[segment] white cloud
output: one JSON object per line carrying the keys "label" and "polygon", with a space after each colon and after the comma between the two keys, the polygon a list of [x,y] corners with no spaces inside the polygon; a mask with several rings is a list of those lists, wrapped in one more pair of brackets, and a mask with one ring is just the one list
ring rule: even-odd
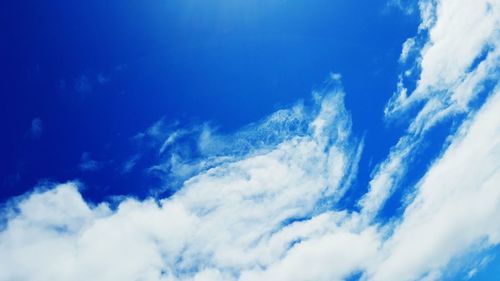
{"label": "white cloud", "polygon": [[[310,111],[310,126],[305,135],[287,137],[273,147],[248,153],[239,160],[225,161],[187,181],[181,190],[172,197],[159,202],[128,199],[121,203],[116,211],[110,211],[106,204],[91,206],[84,202],[74,184],[59,185],[48,191],[29,196],[18,204],[18,213],[10,218],[5,229],[0,235],[0,280],[17,279],[42,280],[133,280],[137,279],[162,280],[193,278],[202,280],[224,276],[232,280],[245,271],[251,278],[253,270],[276,263],[289,252],[294,241],[305,240],[294,248],[293,252],[313,254],[314,248],[324,241],[332,248],[344,243],[367,243],[376,235],[373,230],[357,234],[344,231],[340,235],[321,236],[331,230],[317,221],[331,221],[333,229],[341,228],[351,220],[343,213],[325,212],[325,208],[318,207],[319,200],[336,197],[345,190],[344,180],[353,172],[350,155],[359,155],[359,145],[349,137],[350,120],[343,106],[343,92],[335,89],[321,98],[318,93],[316,104]],[[359,256],[344,265],[344,269],[323,274],[318,266],[318,276],[341,276],[357,265],[365,256],[359,249]],[[285,114],[296,114],[296,108],[271,117],[264,123],[276,125],[290,120]],[[277,272],[298,261],[293,256],[275,268]],[[42,259],[43,253],[51,253],[51,259]],[[318,241],[304,242],[312,237],[317,237]],[[302,222],[288,223],[300,218],[306,219]],[[22,266],[25,270],[17,271]]]}
{"label": "white cloud", "polygon": [[443,267],[454,257],[466,253],[472,246],[483,247],[494,245],[500,242],[500,224],[497,219],[500,215],[500,149],[500,94],[498,91],[472,121],[465,124],[442,157],[431,167],[418,186],[418,191],[414,200],[406,209],[400,225],[395,229],[394,233],[384,245],[382,262],[375,264],[371,280],[415,280],[427,273],[437,277]]}
{"label": "white cloud", "polygon": [[370,190],[360,203],[368,217],[374,216],[397,187],[402,178],[406,175],[407,168],[411,163],[411,159],[415,158],[425,136],[431,129],[444,120],[472,112],[477,109],[470,104],[479,98],[483,90],[490,94],[492,89],[485,89],[487,81],[497,81],[500,74],[498,67],[500,58],[498,25],[500,27],[500,1],[466,0],[461,1],[445,0],[438,1],[422,0],[419,4],[421,11],[422,22],[417,36],[404,42],[400,61],[407,62],[410,53],[419,53],[406,73],[420,70],[420,74],[414,90],[409,92],[405,75],[401,75],[396,92],[387,105],[385,113],[387,119],[402,118],[417,107],[416,115],[412,118],[405,135],[401,137],[388,156],[378,167],[370,184]]}
{"label": "white cloud", "polygon": [[419,141],[407,136],[400,139],[398,143],[392,148],[388,156],[375,170],[374,175],[369,184],[370,187],[369,192],[367,192],[359,202],[362,210],[363,217],[368,220],[373,219],[397,186],[407,171],[407,167],[410,157],[418,142]]}
{"label": "white cloud", "polygon": [[[170,198],[158,201],[125,199],[113,212],[105,202],[94,206],[83,201],[75,183],[58,185],[46,191],[32,194],[17,202],[8,217],[7,224],[0,234],[0,280],[296,280],[341,280],[357,272],[364,272],[367,280],[414,280],[421,276],[438,278],[452,257],[463,254],[478,242],[483,247],[500,243],[500,225],[491,223],[500,215],[500,194],[496,187],[499,180],[500,134],[497,109],[500,105],[500,94],[494,95],[476,117],[465,124],[441,159],[434,164],[419,185],[418,193],[395,228],[366,221],[360,213],[345,211],[332,211],[318,206],[318,202],[330,194],[339,192],[339,179],[332,180],[332,175],[346,176],[344,159],[329,156],[325,151],[341,155],[353,148],[347,131],[328,130],[320,125],[329,120],[337,120],[335,129],[348,128],[348,117],[333,108],[342,108],[341,94],[337,93],[322,100],[316,116],[311,123],[311,135],[288,139],[270,151],[250,155],[238,161],[226,162],[190,179],[180,191]],[[330,168],[329,160],[344,168],[344,174]],[[480,161],[485,165],[469,166]]]}
{"label": "white cloud", "polygon": [[[500,104],[500,95],[496,94],[475,119],[464,125],[448,150],[421,181],[418,194],[392,235],[385,240],[385,230],[375,224],[365,225],[358,214],[341,211],[317,210],[317,203],[328,191],[339,186],[328,186],[330,170],[324,168],[331,158],[324,151],[323,133],[313,136],[294,138],[279,145],[271,151],[219,166],[186,181],[185,187],[171,198],[158,201],[148,200],[141,202],[131,199],[124,200],[114,212],[104,203],[94,206],[84,202],[74,184],[63,184],[47,191],[30,195],[17,204],[17,212],[9,215],[8,223],[0,235],[0,280],[186,280],[318,280],[340,280],[355,272],[367,270],[368,280],[413,280],[420,276],[439,276],[440,271],[453,256],[462,254],[474,243],[484,241],[482,247],[498,243],[500,238],[500,225],[491,224],[500,213],[500,194],[496,187],[500,176],[498,164],[500,145],[497,108]],[[339,107],[334,98],[323,102],[311,128],[314,135],[326,114],[332,114],[331,107]],[[334,136],[334,147],[345,142],[344,133]],[[479,161],[485,165],[471,167],[468,163]],[[306,218],[289,224],[283,224],[293,218]],[[334,153],[343,153],[337,148]]]}
{"label": "white cloud", "polygon": [[415,12],[416,8],[417,9],[415,1],[403,0],[390,0],[388,1],[387,2],[387,7],[390,8],[396,8],[409,15]]}
{"label": "white cloud", "polygon": [[473,266],[467,273],[467,280],[471,279],[472,278],[480,271],[488,265],[495,257],[491,255],[485,255],[485,256],[481,258],[478,262],[476,262]]}
{"label": "white cloud", "polygon": [[[182,188],[169,198],[141,201],[126,197],[113,211],[105,202],[96,205],[83,201],[76,183],[59,184],[25,196],[10,203],[2,210],[5,224],[0,232],[0,280],[342,280],[357,273],[362,273],[361,280],[438,280],[450,270],[450,264],[473,251],[480,251],[500,243],[500,110],[500,92],[497,84],[485,86],[485,82],[498,76],[498,1],[441,1],[420,1],[422,23],[410,49],[419,54],[411,70],[421,72],[416,89],[410,93],[403,76],[398,90],[386,108],[387,118],[409,115],[409,110],[420,104],[405,133],[375,170],[368,191],[359,201],[360,211],[342,209],[336,205],[354,178],[364,142],[351,135],[351,121],[343,103],[343,93],[339,87],[340,75],[332,75],[332,90],[315,94],[312,106],[302,103],[280,111],[233,134],[223,135],[207,125],[183,132],[161,120],[135,139],[159,149],[156,154],[170,156],[157,166],[157,170],[183,176]],[[376,215],[404,177],[428,132],[443,119],[452,118],[461,113],[465,120],[417,184],[414,195],[405,203],[403,215],[390,221],[377,221]],[[194,135],[194,152],[183,152],[176,139]],[[480,107],[470,105],[485,90],[488,97]],[[480,262],[467,273],[472,276],[481,266]],[[464,32],[473,34],[462,44]],[[403,54],[410,50],[408,46],[403,48]]]}
{"label": "white cloud", "polygon": [[79,165],[79,169],[83,171],[96,171],[102,168],[104,164],[104,162],[100,162],[95,160],[91,158],[90,154],[87,152],[83,152],[81,158]]}
{"label": "white cloud", "polygon": [[133,170],[137,163],[141,157],[141,155],[140,154],[136,154],[131,157],[126,161],[122,164],[121,173],[124,174],[128,173]]}
{"label": "white cloud", "polygon": [[[419,133],[428,129],[440,121],[455,114],[467,112],[470,104],[480,92],[478,89],[486,79],[495,79],[498,75],[499,48],[500,2],[489,0],[465,0],[459,1],[441,0],[434,6],[434,1],[422,0],[420,4],[423,21],[417,37],[408,39],[403,48],[402,56],[405,60],[411,45],[423,45],[417,60],[421,73],[415,89],[412,93],[407,93],[407,88],[403,83],[386,108],[386,114],[388,118],[398,117],[401,113],[419,104],[423,104],[423,108],[412,122],[409,129],[411,133]],[[481,58],[486,51],[486,56]]]}
{"label": "white cloud", "polygon": [[[499,226],[490,223],[499,214],[500,194],[492,189],[500,183],[498,163],[500,159],[498,152],[500,117],[497,109],[500,105],[497,90],[485,85],[487,81],[498,81],[499,40],[498,32],[500,7],[498,1],[452,1],[442,0],[435,6],[433,1],[420,1],[422,20],[419,35],[403,45],[402,61],[406,61],[410,49],[421,45],[420,56],[415,59],[421,74],[415,90],[410,94],[402,80],[398,86],[398,90],[389,103],[385,113],[388,118],[400,117],[416,106],[422,106],[412,120],[406,133],[393,148],[385,161],[380,164],[370,184],[370,191],[361,199],[362,212],[364,219],[371,219],[383,205],[411,165],[413,158],[418,157],[418,150],[428,131],[441,121],[461,114],[466,116],[467,122],[457,134],[449,147],[429,170],[417,187],[417,191],[392,235],[382,248],[379,262],[374,263],[368,271],[368,280],[437,280],[452,258],[463,255],[474,245],[484,247],[498,243]],[[474,117],[476,109],[470,103],[480,98],[481,91],[490,96],[488,104]],[[429,31],[429,39],[423,36]],[[416,71],[413,66],[409,71]]]}

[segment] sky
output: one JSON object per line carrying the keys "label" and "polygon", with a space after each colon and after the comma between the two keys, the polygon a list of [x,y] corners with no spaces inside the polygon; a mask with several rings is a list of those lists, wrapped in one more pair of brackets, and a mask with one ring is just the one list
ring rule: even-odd
{"label": "sky", "polygon": [[287,281],[496,280],[500,274],[500,68],[500,0],[265,0],[30,1],[0,3],[0,91],[2,99],[0,106],[0,280],[102,280]]}

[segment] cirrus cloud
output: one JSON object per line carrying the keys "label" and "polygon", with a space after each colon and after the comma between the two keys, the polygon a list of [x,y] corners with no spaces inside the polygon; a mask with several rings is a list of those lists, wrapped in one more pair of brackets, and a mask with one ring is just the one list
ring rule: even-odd
{"label": "cirrus cloud", "polygon": [[[438,280],[453,272],[453,266],[469,253],[482,251],[500,243],[500,163],[500,92],[498,82],[499,2],[486,0],[440,1],[421,0],[419,5],[422,19],[418,34],[405,43],[400,61],[409,67],[402,73],[398,89],[386,106],[386,118],[410,117],[408,128],[374,172],[367,191],[359,200],[359,210],[342,208],[340,203],[355,177],[364,141],[351,133],[352,121],[343,101],[344,95],[339,75],[332,75],[329,87],[315,93],[311,104],[300,103],[277,112],[232,134],[222,136],[206,124],[189,131],[172,130],[161,121],[137,138],[159,147],[157,155],[168,155],[156,168],[166,175],[182,178],[180,188],[171,197],[142,200],[123,198],[114,209],[106,202],[92,204],[83,200],[78,183],[55,184],[12,201],[3,208],[3,223],[0,235],[0,280],[330,280],[343,280],[354,277],[364,280]],[[442,146],[442,153],[431,162],[406,202],[402,202],[403,215],[381,222],[376,216],[404,178],[427,135],[436,125],[447,119],[454,119],[459,125]],[[193,136],[195,153],[184,153],[176,139]],[[410,86],[412,74],[417,76],[414,87]],[[463,43],[464,32],[471,36]]]}

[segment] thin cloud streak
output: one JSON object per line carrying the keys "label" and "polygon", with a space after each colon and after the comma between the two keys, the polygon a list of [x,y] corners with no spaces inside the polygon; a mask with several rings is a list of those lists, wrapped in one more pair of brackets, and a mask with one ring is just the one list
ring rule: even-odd
{"label": "thin cloud streak", "polygon": [[[471,0],[457,1],[443,0],[438,2],[424,0],[420,1],[422,22],[417,35],[407,40],[403,45],[400,61],[410,66],[400,76],[398,90],[387,104],[385,111],[386,120],[390,120],[408,115],[415,107],[421,106],[412,117],[405,134],[392,149],[387,159],[379,165],[370,184],[370,192],[366,194],[360,203],[366,217],[373,218],[392,194],[406,174],[412,158],[418,157],[418,151],[430,130],[445,120],[462,116],[468,117],[478,109],[472,103],[481,98],[481,94],[487,96],[494,92],[486,86],[490,82],[497,82],[499,74],[500,40],[498,29],[500,25],[500,3],[496,1],[479,1]],[[409,94],[411,76],[419,71],[415,89]],[[413,61],[408,61],[413,54]],[[466,35],[468,40],[462,40]],[[475,34],[471,38],[468,34]]]}

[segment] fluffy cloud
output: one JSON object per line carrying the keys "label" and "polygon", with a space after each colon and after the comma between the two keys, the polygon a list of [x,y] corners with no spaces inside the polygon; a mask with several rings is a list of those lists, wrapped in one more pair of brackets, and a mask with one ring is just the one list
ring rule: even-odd
{"label": "fluffy cloud", "polygon": [[[399,90],[389,102],[386,109],[387,118],[413,115],[404,134],[374,171],[368,191],[359,201],[360,211],[341,209],[338,204],[355,175],[364,142],[352,135],[350,117],[343,104],[344,93],[339,85],[340,75],[332,75],[331,87],[315,94],[311,106],[303,103],[276,112],[260,122],[248,126],[233,135],[221,135],[207,125],[180,131],[161,120],[136,139],[154,147],[165,162],[157,166],[162,172],[182,178],[182,187],[170,198],[141,200],[125,197],[115,208],[105,202],[93,205],[82,198],[77,182],[42,187],[37,191],[11,201],[3,209],[3,222],[0,234],[0,280],[316,280],[342,280],[359,275],[361,280],[438,280],[450,270],[450,266],[472,251],[480,251],[500,243],[500,189],[500,91],[494,77],[498,78],[498,1],[420,1],[422,20],[418,35],[404,44],[401,62],[410,66],[401,76]],[[449,139],[440,156],[431,163],[406,204],[402,216],[383,222],[376,220],[377,213],[404,177],[427,134],[437,123],[452,117],[462,123]],[[180,138],[194,136],[192,151],[185,154],[175,141]],[[413,90],[410,77],[415,74],[419,77]],[[470,36],[463,42],[464,31]]]}
{"label": "fluffy cloud", "polygon": [[[329,210],[321,201],[339,192],[339,177],[345,177],[347,169],[342,154],[349,145],[348,133],[325,134],[322,126],[341,105],[341,94],[337,93],[326,97],[311,125],[311,136],[293,138],[280,144],[273,150],[255,154],[238,161],[226,163],[190,179],[178,193],[167,199],[141,201],[126,199],[113,211],[105,202],[95,206],[83,200],[75,183],[57,185],[45,191],[40,191],[12,203],[15,207],[5,214],[8,221],[0,235],[0,280],[340,280],[361,271],[368,280],[415,280],[423,276],[437,277],[452,257],[465,253],[472,244],[479,243],[484,247],[498,243],[500,238],[500,225],[492,223],[500,213],[500,194],[497,187],[500,177],[498,164],[500,145],[497,109],[500,105],[500,94],[495,94],[473,120],[465,124],[441,159],[436,162],[419,184],[419,192],[389,237],[385,226],[364,222],[361,215],[355,212]],[[338,116],[337,122],[348,122],[347,116]],[[469,162],[480,162],[484,164],[470,167]]]}
{"label": "fluffy cloud", "polygon": [[[350,173],[361,145],[350,137],[350,120],[343,107],[343,93],[336,86],[332,91],[316,97],[315,103],[309,110],[300,104],[283,114],[310,115],[308,133],[302,136],[291,135],[271,149],[253,151],[238,160],[224,161],[215,167],[186,181],[182,189],[170,198],[140,202],[132,199],[124,200],[114,211],[105,203],[95,206],[88,205],[81,197],[75,184],[71,183],[56,186],[44,192],[35,193],[17,203],[14,213],[10,214],[4,231],[0,234],[1,270],[0,279],[53,280],[163,280],[192,278],[202,280],[228,278],[232,280],[239,277],[248,280],[279,277],[285,280],[289,278],[288,268],[302,262],[304,258],[314,256],[317,248],[325,246],[331,249],[342,246],[344,252],[324,251],[324,258],[334,258],[343,262],[343,266],[324,273],[322,265],[317,265],[315,276],[321,280],[344,276],[354,269],[375,252],[377,232],[371,228],[358,231],[352,217],[345,212],[328,211],[328,205],[321,206],[321,200],[338,200],[349,184]],[[357,254],[351,259],[343,258],[341,254],[356,249]],[[365,251],[364,245],[370,245],[372,251]],[[297,276],[301,281],[308,276]],[[43,258],[48,252],[51,258]],[[279,120],[290,120],[291,116]]]}

